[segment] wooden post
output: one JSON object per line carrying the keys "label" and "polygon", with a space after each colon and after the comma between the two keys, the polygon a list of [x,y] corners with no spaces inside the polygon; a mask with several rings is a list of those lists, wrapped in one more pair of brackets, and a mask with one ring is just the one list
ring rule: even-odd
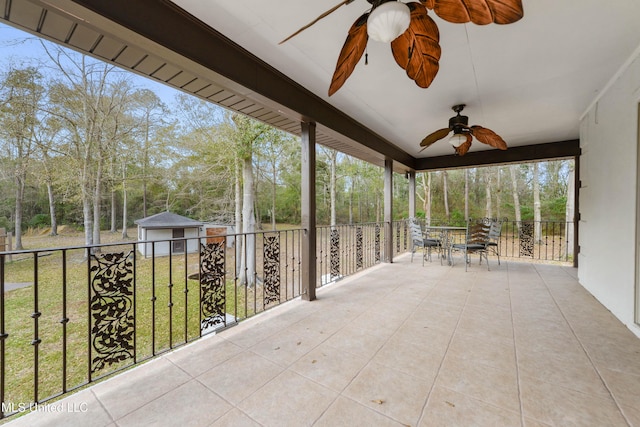
{"label": "wooden post", "polygon": [[384,219],[385,241],[384,262],[393,263],[393,159],[385,159],[384,184]]}
{"label": "wooden post", "polygon": [[316,222],[316,141],[316,123],[301,123],[302,128],[301,147],[301,225],[303,230],[301,254],[302,260],[301,268],[302,280],[302,299],[309,301],[316,299]]}

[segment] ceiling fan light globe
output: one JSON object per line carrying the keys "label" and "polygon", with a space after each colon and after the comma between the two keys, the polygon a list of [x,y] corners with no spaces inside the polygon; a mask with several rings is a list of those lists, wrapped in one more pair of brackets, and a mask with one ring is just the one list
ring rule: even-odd
{"label": "ceiling fan light globe", "polygon": [[377,41],[384,42],[391,42],[406,31],[410,23],[411,13],[409,8],[406,4],[396,1],[388,1],[375,8],[370,14],[367,21],[367,31],[370,38]]}
{"label": "ceiling fan light globe", "polygon": [[461,145],[466,142],[467,138],[466,135],[462,134],[462,133],[452,135],[449,139],[449,143],[455,148],[457,148]]}

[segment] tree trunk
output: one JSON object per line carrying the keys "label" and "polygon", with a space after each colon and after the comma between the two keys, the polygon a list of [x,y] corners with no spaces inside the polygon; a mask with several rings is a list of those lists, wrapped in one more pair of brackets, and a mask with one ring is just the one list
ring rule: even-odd
{"label": "tree trunk", "polygon": [[329,155],[330,159],[330,189],[329,187],[330,195],[330,225],[335,227],[336,223],[336,183],[337,151],[331,150]]}
{"label": "tree trunk", "polygon": [[486,196],[485,215],[486,218],[492,218],[492,200],[491,183],[492,185],[491,178],[491,172],[488,167],[485,171],[485,194]]}
{"label": "tree trunk", "polygon": [[116,215],[117,217],[116,208],[116,194],[115,185],[111,190],[111,218],[110,223],[111,221],[110,231],[111,233],[115,233],[117,232],[116,221]]}
{"label": "tree trunk", "polygon": [[123,164],[122,169],[122,186],[123,198],[122,221],[122,238],[127,240],[128,236],[127,230],[128,218],[127,192],[126,181],[126,166],[127,165]]}
{"label": "tree trunk", "polygon": [[445,215],[447,219],[447,223],[450,223],[450,213],[448,199],[448,178],[447,180],[448,175],[447,170],[443,171],[443,195],[444,201]]}
{"label": "tree trunk", "polygon": [[574,238],[575,216],[575,174],[574,167],[570,166],[567,182],[565,218],[566,223],[565,232],[565,240],[567,248],[566,251],[568,257],[574,257]]}
{"label": "tree trunk", "polygon": [[234,170],[235,180],[235,230],[236,235],[235,242],[235,252],[236,256],[235,260],[236,270],[236,275],[238,278],[243,270],[240,260],[244,259],[243,255],[244,239],[240,234],[242,231],[242,189],[240,163],[239,159],[235,159],[235,166]]}
{"label": "tree trunk", "polygon": [[502,169],[498,168],[497,172],[497,176],[496,180],[497,182],[496,189],[497,187],[496,202],[496,218],[499,219],[501,218],[501,205],[502,201],[501,199],[502,189],[501,184],[502,186],[501,179],[501,170]]}
{"label": "tree trunk", "polygon": [[22,232],[23,206],[25,183],[26,178],[22,172],[20,172],[20,176],[16,177],[17,185],[16,189],[15,224],[15,250],[23,250],[22,241]]}
{"label": "tree trunk", "polygon": [[464,169],[464,212],[465,222],[467,222],[468,224],[469,218],[469,188],[468,169]]}
{"label": "tree trunk", "polygon": [[277,170],[275,164],[272,171],[272,192],[271,197],[272,195],[271,202],[271,220],[272,230],[276,232],[276,210],[277,188]]}
{"label": "tree trunk", "polygon": [[100,231],[100,224],[101,202],[102,176],[103,164],[101,157],[98,161],[98,167],[97,165],[95,184],[93,200],[93,244],[101,244]]}
{"label": "tree trunk", "polygon": [[243,190],[243,198],[242,217],[243,227],[242,231],[245,236],[246,248],[242,255],[240,283],[245,284],[252,288],[255,284],[256,260],[256,246],[255,227],[254,204],[254,181],[252,161],[252,155],[250,154],[242,160]]}
{"label": "tree trunk", "polygon": [[533,163],[533,181],[534,203],[534,241],[538,243],[542,242],[541,223],[541,206],[540,195],[539,172],[538,163]]}
{"label": "tree trunk", "polygon": [[57,223],[55,203],[55,198],[53,190],[53,186],[50,179],[48,177],[46,185],[47,187],[49,205],[50,217],[51,229],[50,236],[57,236]]}
{"label": "tree trunk", "polygon": [[511,165],[509,168],[511,177],[514,203],[515,219],[517,224],[518,230],[520,230],[521,224],[521,214],[519,197],[518,190],[517,171],[518,165]]}

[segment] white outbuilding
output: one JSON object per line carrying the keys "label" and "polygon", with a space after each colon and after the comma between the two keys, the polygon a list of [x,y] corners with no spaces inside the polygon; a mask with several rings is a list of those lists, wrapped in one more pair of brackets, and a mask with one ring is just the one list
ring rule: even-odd
{"label": "white outbuilding", "polygon": [[[138,250],[143,256],[147,257],[152,256],[152,252],[156,256],[166,256],[170,254],[177,254],[190,253],[194,253],[198,251],[199,245],[200,229],[204,223],[192,219],[169,212],[163,212],[142,219],[136,220],[135,223],[138,227],[138,241],[143,243],[138,244]],[[173,239],[182,239],[186,240],[170,240]]]}

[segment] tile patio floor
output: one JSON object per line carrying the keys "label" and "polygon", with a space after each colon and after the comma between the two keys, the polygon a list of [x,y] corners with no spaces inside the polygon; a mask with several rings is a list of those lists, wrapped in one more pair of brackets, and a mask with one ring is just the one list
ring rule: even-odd
{"label": "tile patio floor", "polygon": [[35,412],[10,422],[8,426],[139,426],[150,425],[203,426],[547,426],[640,426],[640,341],[577,283],[574,268],[507,262],[498,267],[492,258],[492,272],[474,264],[466,274],[460,262],[452,268],[435,262],[422,266],[405,255],[392,264],[381,265],[319,290],[317,302],[294,301],[91,387],[60,401],[73,412]]}

